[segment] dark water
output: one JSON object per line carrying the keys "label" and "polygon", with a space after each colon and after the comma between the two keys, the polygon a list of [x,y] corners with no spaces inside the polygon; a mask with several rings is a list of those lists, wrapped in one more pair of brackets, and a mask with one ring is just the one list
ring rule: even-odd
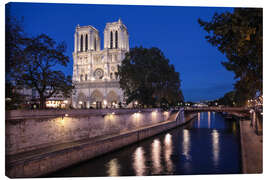
{"label": "dark water", "polygon": [[184,127],[179,127],[148,139],[94,159],[82,163],[59,171],[46,176],[49,177],[74,177],[109,176],[158,175],[163,175],[172,174],[176,175],[189,174],[216,174],[241,173],[241,156],[238,125],[236,121],[228,120],[224,120],[220,114],[213,112],[203,112],[198,114],[198,117]]}

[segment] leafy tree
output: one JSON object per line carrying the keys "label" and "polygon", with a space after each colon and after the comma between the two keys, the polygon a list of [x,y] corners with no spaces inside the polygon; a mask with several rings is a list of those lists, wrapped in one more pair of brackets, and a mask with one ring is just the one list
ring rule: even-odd
{"label": "leafy tree", "polygon": [[120,86],[124,91],[124,95],[127,97],[126,102],[129,103],[133,101],[138,101],[138,103],[148,106],[161,106],[161,104],[166,105],[164,104],[175,105],[178,101],[183,101],[183,97],[180,88],[180,84],[179,73],[175,71],[174,66],[169,64],[169,60],[165,58],[162,52],[157,48],[151,48],[149,49],[141,47],[135,47],[128,52],[125,58],[122,62],[121,66],[118,66],[118,71],[117,75],[120,80]]}
{"label": "leafy tree", "polygon": [[240,105],[244,105],[249,98],[253,98],[255,96],[256,92],[260,92],[262,94],[262,63],[262,8],[235,8],[232,13],[228,12],[223,13],[219,14],[215,14],[210,22],[207,22],[200,19],[198,21],[201,26],[209,33],[206,38],[212,45],[217,47],[219,51],[226,55],[226,56],[229,61],[223,62],[222,61],[222,65],[229,71],[233,71],[235,75],[235,79],[238,80],[234,86],[236,91],[237,103]]}
{"label": "leafy tree", "polygon": [[235,92],[236,91],[231,91],[227,93],[223,96],[223,97],[217,100],[217,101],[219,105],[223,105],[231,107],[235,106],[235,103],[237,99]]}
{"label": "leafy tree", "polygon": [[[20,87],[16,86],[15,77],[20,77],[21,68],[23,63],[24,63],[25,59],[23,56],[23,50],[25,47],[25,38],[26,36],[23,30],[22,26],[21,21],[7,14],[6,16],[5,33],[5,73],[6,71],[5,80],[5,96],[6,100],[5,101],[6,108],[7,110],[19,108],[21,103],[24,102],[25,97],[18,93],[15,89],[20,89],[18,88]],[[8,13],[8,8],[7,11]]]}
{"label": "leafy tree", "polygon": [[20,85],[24,86],[27,88],[32,88],[36,89],[39,94],[40,100],[40,107],[45,108],[46,99],[50,97],[56,93],[62,92],[65,96],[69,95],[73,87],[72,85],[71,76],[67,76],[62,72],[58,70],[54,70],[56,65],[66,66],[69,61],[69,57],[64,54],[66,47],[64,43],[56,44],[56,42],[45,34],[43,34],[33,38],[28,38],[26,41],[26,46],[23,51],[23,55],[26,60],[21,67],[20,77],[16,77],[16,82]]}
{"label": "leafy tree", "polygon": [[25,42],[26,36],[24,32],[20,21],[15,18],[10,16],[6,16],[5,39],[5,59],[6,77],[6,81],[12,82],[14,76],[18,76],[20,72],[20,68],[23,63],[24,63],[25,59],[23,56],[23,50],[25,47]]}

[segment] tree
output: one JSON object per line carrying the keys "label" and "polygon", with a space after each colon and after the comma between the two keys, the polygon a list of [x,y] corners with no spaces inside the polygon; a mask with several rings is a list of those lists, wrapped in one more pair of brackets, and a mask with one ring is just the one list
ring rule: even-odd
{"label": "tree", "polygon": [[23,55],[25,59],[24,63],[20,67],[21,71],[19,76],[16,77],[16,82],[20,85],[28,87],[26,88],[36,89],[39,94],[40,100],[40,107],[45,108],[46,99],[57,93],[63,92],[64,96],[68,96],[73,88],[71,78],[71,76],[67,76],[62,72],[58,70],[55,70],[55,66],[58,65],[66,66],[69,61],[69,57],[64,54],[66,47],[64,43],[56,44],[56,42],[45,34],[43,34],[33,38],[28,38],[26,41],[26,46],[23,51]]}
{"label": "tree", "polygon": [[165,58],[162,52],[157,48],[151,48],[149,49],[141,47],[135,47],[128,52],[125,58],[122,62],[121,66],[118,66],[118,71],[117,75],[120,80],[120,87],[123,89],[125,97],[127,97],[126,102],[129,103],[133,101],[138,101],[138,103],[148,106],[161,106],[162,103],[167,103],[171,105],[175,105],[178,101],[183,101],[183,97],[180,88],[180,84],[179,73],[175,71],[174,66],[169,64],[169,60]]}
{"label": "tree", "polygon": [[235,106],[235,102],[237,101],[237,97],[236,96],[235,91],[231,91],[227,93],[223,96],[224,97],[218,99],[217,101],[219,105],[223,105],[231,107]]}
{"label": "tree", "polygon": [[24,32],[20,21],[15,18],[10,16],[6,16],[5,41],[5,59],[6,77],[6,81],[12,81],[14,76],[18,76],[20,72],[20,68],[23,63],[24,63],[25,59],[23,56],[23,50],[25,47],[25,42],[26,36]]}
{"label": "tree", "polygon": [[210,22],[202,21],[200,18],[198,21],[201,26],[209,33],[206,38],[212,45],[217,47],[219,51],[226,55],[228,61],[221,63],[228,71],[233,71],[237,80],[234,86],[236,91],[237,97],[237,103],[240,105],[244,105],[249,98],[253,98],[257,92],[261,92],[259,93],[262,94],[262,63],[262,8],[235,8],[232,13],[228,12],[223,13],[219,14],[215,14]]}
{"label": "tree", "polygon": [[10,110],[11,109],[17,109],[24,100],[25,97],[18,93],[15,89],[16,86],[15,77],[20,77],[21,68],[23,63],[24,63],[25,59],[23,56],[23,50],[25,47],[25,40],[26,36],[23,30],[21,22],[17,19],[11,16],[7,15],[6,17],[5,32],[5,73],[6,71],[5,80],[5,94],[6,102],[5,100],[6,109]]}

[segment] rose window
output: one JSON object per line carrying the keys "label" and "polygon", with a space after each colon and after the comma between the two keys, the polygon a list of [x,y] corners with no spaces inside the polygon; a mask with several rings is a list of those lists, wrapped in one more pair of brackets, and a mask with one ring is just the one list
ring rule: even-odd
{"label": "rose window", "polygon": [[96,79],[102,79],[104,74],[103,70],[99,68],[95,70],[94,75]]}

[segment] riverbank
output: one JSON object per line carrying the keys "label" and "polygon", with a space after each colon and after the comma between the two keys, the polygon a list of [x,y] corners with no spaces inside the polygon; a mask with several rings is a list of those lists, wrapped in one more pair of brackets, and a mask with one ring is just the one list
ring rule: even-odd
{"label": "riverbank", "polygon": [[242,164],[242,169],[243,173],[252,174],[258,173],[262,173],[263,172],[262,165],[262,152],[263,137],[262,135],[258,136],[255,132],[255,131],[250,125],[250,121],[246,120],[239,120],[241,143]]}
{"label": "riverbank", "polygon": [[169,119],[163,122],[153,125],[140,128],[134,130],[108,136],[100,138],[96,138],[89,140],[84,140],[61,144],[19,154],[7,157],[6,171],[6,175],[13,178],[16,177],[36,177],[41,176],[66,167],[101,155],[123,147],[160,133],[175,127],[183,124],[190,120],[191,116],[187,117],[187,119],[179,118],[179,112],[170,115]]}

